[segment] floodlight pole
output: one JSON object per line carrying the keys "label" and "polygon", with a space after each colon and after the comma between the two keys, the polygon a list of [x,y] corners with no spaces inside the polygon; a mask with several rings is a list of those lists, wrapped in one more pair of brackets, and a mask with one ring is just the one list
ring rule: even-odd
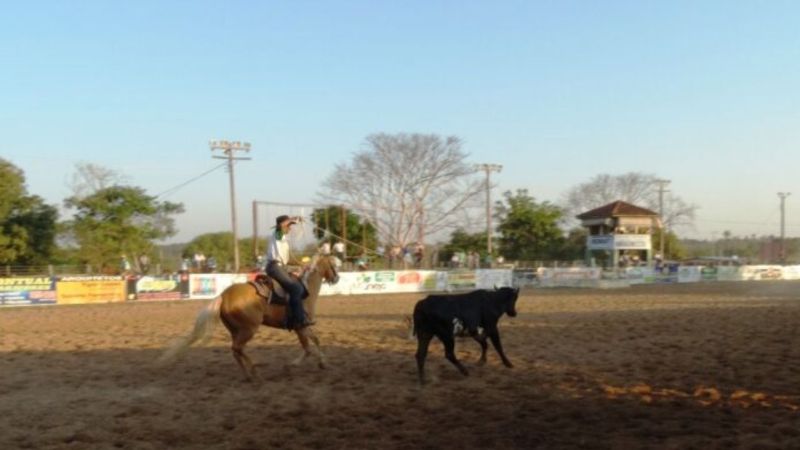
{"label": "floodlight pole", "polygon": [[781,216],[780,231],[780,248],[779,259],[781,264],[785,264],[785,199],[792,194],[789,192],[780,192],[776,195],[778,195],[780,199],[780,212]]}
{"label": "floodlight pole", "polygon": [[666,261],[665,248],[665,233],[666,223],[664,219],[663,198],[665,192],[669,192],[664,189],[672,181],[664,179],[656,179],[655,182],[658,186],[659,194],[659,217],[661,221],[660,236],[660,253],[662,261]]}
{"label": "floodlight pole", "polygon": [[474,169],[486,172],[485,173],[486,215],[487,253],[490,259],[493,251],[492,240],[492,225],[491,202],[491,189],[490,176],[491,172],[499,172],[502,170],[503,166],[499,164],[481,163],[483,164],[476,164]]}
{"label": "floodlight pole", "polygon": [[212,158],[219,159],[226,159],[228,168],[229,176],[230,200],[232,225],[234,260],[234,272],[238,272],[240,267],[240,259],[238,243],[237,216],[235,193],[234,170],[234,161],[243,160],[249,160],[252,158],[240,157],[235,157],[234,153],[238,151],[249,152],[251,148],[251,144],[247,142],[219,140],[211,140],[209,143],[210,151],[221,150],[225,156],[219,156],[213,155]]}

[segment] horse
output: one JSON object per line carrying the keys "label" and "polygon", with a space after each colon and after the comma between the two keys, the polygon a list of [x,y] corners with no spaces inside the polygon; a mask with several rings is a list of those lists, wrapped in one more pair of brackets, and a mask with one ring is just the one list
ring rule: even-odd
{"label": "horse", "polygon": [[[218,321],[222,322],[231,335],[233,356],[249,382],[257,378],[253,362],[244,352],[244,347],[253,337],[261,325],[283,329],[287,312],[287,305],[268,304],[264,298],[258,295],[255,287],[249,283],[236,283],[227,288],[198,314],[193,328],[189,334],[177,339],[165,350],[160,359],[161,363],[169,362],[195,342],[209,340]],[[323,281],[335,285],[339,279],[332,256],[315,256],[309,266],[306,282],[308,289],[308,296],[303,303],[310,321],[314,321],[317,301]],[[325,356],[320,348],[320,341],[312,326],[292,330],[296,333],[304,353],[293,361],[292,365],[297,365],[311,355],[309,342],[313,343],[319,367],[324,369],[327,362]]]}

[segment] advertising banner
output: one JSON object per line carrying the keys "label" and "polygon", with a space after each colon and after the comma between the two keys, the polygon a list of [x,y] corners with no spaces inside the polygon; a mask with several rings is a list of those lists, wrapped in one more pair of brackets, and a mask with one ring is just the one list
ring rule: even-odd
{"label": "advertising banner", "polygon": [[181,291],[180,275],[164,276],[160,277],[148,276],[141,277],[136,280],[134,286],[135,292],[129,293],[130,298],[132,293],[135,300],[179,300],[185,297]]}
{"label": "advertising banner", "polygon": [[626,280],[628,280],[631,285],[638,284],[653,283],[655,280],[655,275],[652,267],[629,267],[625,269],[624,276]]}
{"label": "advertising banner", "polygon": [[800,279],[800,266],[794,265],[796,266],[782,266],[782,279],[787,280],[796,280]]}
{"label": "advertising banner", "polygon": [[716,266],[712,267],[705,267],[701,266],[701,277],[702,281],[717,281],[718,277],[718,270]]}
{"label": "advertising banner", "polygon": [[468,290],[475,289],[477,284],[476,273],[475,271],[452,271],[447,273],[447,288],[451,290]]}
{"label": "advertising banner", "polygon": [[512,273],[513,286],[518,288],[525,287],[536,286],[538,283],[538,272],[534,269],[514,269]]}
{"label": "advertising banner", "polygon": [[126,301],[126,283],[124,278],[120,276],[70,276],[56,278],[56,298],[58,304],[72,304],[95,303],[118,302]]}
{"label": "advertising banner", "polygon": [[623,234],[617,234],[615,235],[597,235],[587,236],[587,248],[590,250],[647,250],[651,248],[651,235],[631,234],[632,235]]}
{"label": "advertising banner", "polygon": [[247,282],[247,274],[190,274],[189,279],[189,296],[193,299],[213,299],[223,292],[226,288],[235,283],[243,283]]}
{"label": "advertising banner", "polygon": [[544,280],[553,281],[580,280],[597,280],[601,278],[601,274],[602,272],[600,268],[586,268],[576,267],[574,268],[540,268],[538,274],[540,279]]}
{"label": "advertising banner", "polygon": [[735,266],[718,266],[717,269],[717,280],[722,281],[739,281],[743,280],[742,274],[741,267]]}
{"label": "advertising banner", "polygon": [[476,287],[479,289],[492,289],[495,287],[508,287],[512,286],[513,280],[513,274],[511,269],[476,269]]}
{"label": "advertising banner", "polygon": [[678,270],[678,283],[692,283],[701,281],[702,277],[701,268],[700,266],[681,266]]}
{"label": "advertising banner", "polygon": [[742,266],[740,274],[743,280],[777,280],[782,279],[783,273],[782,267],[777,265],[754,265],[752,266]]}
{"label": "advertising banner", "polygon": [[0,278],[0,306],[25,305],[48,304],[54,304],[56,300],[55,284],[53,278],[46,276],[40,277],[22,277]]}

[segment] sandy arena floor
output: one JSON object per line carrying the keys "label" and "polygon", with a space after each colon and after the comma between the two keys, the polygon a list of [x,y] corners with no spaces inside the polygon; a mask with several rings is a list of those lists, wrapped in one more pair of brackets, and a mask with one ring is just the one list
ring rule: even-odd
{"label": "sandy arena floor", "polygon": [[465,379],[444,359],[440,343],[434,341],[428,361],[428,373],[437,380],[421,389],[416,386],[414,358],[415,343],[406,339],[402,321],[420,295],[321,298],[317,329],[333,367],[321,371],[311,359],[298,368],[286,365],[301,352],[294,335],[264,327],[247,348],[267,381],[260,385],[245,382],[228,349],[228,336],[221,325],[211,343],[193,350],[167,369],[153,364],[165,342],[188,331],[204,301],[0,309],[0,448],[247,449],[269,448],[400,449],[523,448],[699,448],[800,448],[800,282],[757,282],[638,287],[627,290],[529,290],[521,298],[516,319],[502,318],[500,327],[506,351],[516,368],[505,369],[491,347],[487,366],[477,368],[478,344],[461,339],[456,350],[472,373]]}

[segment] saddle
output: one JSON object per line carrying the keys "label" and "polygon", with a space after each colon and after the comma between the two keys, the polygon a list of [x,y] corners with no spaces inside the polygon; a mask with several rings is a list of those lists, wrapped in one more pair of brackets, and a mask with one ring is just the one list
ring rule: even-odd
{"label": "saddle", "polygon": [[[284,306],[288,306],[288,295],[280,284],[276,282],[266,274],[261,273],[257,275],[253,281],[247,281],[256,291],[258,295],[266,301],[268,305]],[[301,300],[305,300],[309,295],[308,287],[304,278],[296,278],[302,284],[304,291]]]}

